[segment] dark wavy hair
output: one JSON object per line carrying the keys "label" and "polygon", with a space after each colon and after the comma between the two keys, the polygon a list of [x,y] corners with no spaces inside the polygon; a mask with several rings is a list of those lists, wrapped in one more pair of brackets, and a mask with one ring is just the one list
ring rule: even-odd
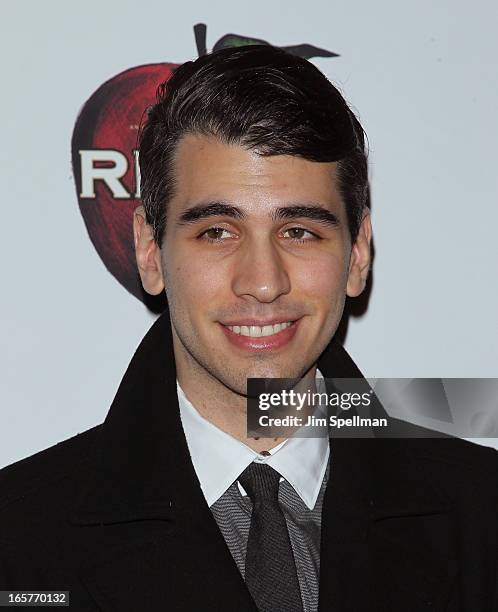
{"label": "dark wavy hair", "polygon": [[325,76],[311,62],[270,45],[250,45],[242,47],[227,48],[202,56],[177,68],[169,80],[158,87],[156,104],[150,108],[139,135],[139,155],[141,175],[140,191],[147,222],[152,226],[156,243],[161,246],[167,219],[167,206],[174,194],[175,180],[173,169],[175,149],[180,138],[187,133],[216,136],[223,142],[242,146],[263,156],[292,155],[319,162],[338,162],[338,187],[345,205],[352,242],[356,238],[368,196],[368,172],[364,130],[340,93]]}

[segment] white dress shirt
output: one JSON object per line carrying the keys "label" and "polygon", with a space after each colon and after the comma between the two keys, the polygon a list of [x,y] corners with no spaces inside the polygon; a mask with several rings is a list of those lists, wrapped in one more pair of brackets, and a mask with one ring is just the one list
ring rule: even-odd
{"label": "white dress shirt", "polygon": [[[269,451],[270,455],[265,457],[225,432],[200,415],[188,399],[177,381],[177,388],[181,420],[192,461],[208,506],[211,507],[233,483],[251,462],[256,461],[269,464],[291,485],[310,510],[314,508],[322,483],[329,459],[329,437],[290,437]],[[316,383],[318,389],[322,388],[323,376],[317,367]],[[242,495],[246,494],[239,482],[238,484]]]}

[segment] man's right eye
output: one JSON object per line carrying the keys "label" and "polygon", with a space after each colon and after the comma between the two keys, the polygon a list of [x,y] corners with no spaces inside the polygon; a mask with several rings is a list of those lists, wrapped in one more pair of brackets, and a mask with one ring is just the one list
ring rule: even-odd
{"label": "man's right eye", "polygon": [[[225,239],[232,233],[224,228],[216,226],[212,226],[214,227],[209,228],[200,234],[199,238],[206,240],[209,242],[221,242]],[[224,237],[224,233],[226,234]]]}

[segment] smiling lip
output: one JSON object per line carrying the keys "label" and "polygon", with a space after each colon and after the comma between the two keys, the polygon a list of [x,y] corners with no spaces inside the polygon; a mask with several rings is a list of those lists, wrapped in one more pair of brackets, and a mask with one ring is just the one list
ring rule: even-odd
{"label": "smiling lip", "polygon": [[222,325],[229,326],[258,326],[262,327],[268,325],[273,325],[288,321],[293,322],[297,319],[290,318],[281,317],[274,317],[266,320],[262,320],[251,318],[241,319],[223,322]]}
{"label": "smiling lip", "polygon": [[273,324],[270,321],[274,324],[284,322],[285,319],[280,318],[263,322],[252,319],[245,319],[232,323],[220,324],[221,328],[232,345],[244,350],[254,352],[254,351],[273,350],[283,347],[291,341],[295,334],[299,325],[301,318],[291,322],[291,325],[280,331],[271,335],[258,337],[241,335],[229,329],[226,325],[235,326],[245,326],[256,325],[260,327]]}

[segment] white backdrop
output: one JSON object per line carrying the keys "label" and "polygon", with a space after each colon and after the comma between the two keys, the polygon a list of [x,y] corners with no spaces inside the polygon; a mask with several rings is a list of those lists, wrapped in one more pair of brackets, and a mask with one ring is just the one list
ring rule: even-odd
{"label": "white backdrop", "polygon": [[[108,273],[90,242],[78,207],[71,167],[71,134],[80,107],[103,81],[132,66],[164,61],[181,62],[197,57],[192,28],[197,21],[207,23],[208,49],[224,34],[232,32],[263,39],[280,46],[305,42],[340,53],[340,58],[312,60],[342,91],[358,113],[370,139],[371,183],[376,252],[373,289],[367,314],[350,322],[345,346],[368,377],[498,377],[498,282],[497,266],[498,188],[495,178],[498,95],[496,79],[498,13],[496,2],[480,0],[470,3],[422,0],[413,3],[379,0],[375,3],[357,0],[294,2],[289,0],[211,1],[73,1],[13,2],[3,6],[0,29],[2,145],[0,149],[2,180],[2,270],[0,380],[0,467],[102,422],[132,354],[154,317]],[[479,440],[498,447],[498,440]]]}

